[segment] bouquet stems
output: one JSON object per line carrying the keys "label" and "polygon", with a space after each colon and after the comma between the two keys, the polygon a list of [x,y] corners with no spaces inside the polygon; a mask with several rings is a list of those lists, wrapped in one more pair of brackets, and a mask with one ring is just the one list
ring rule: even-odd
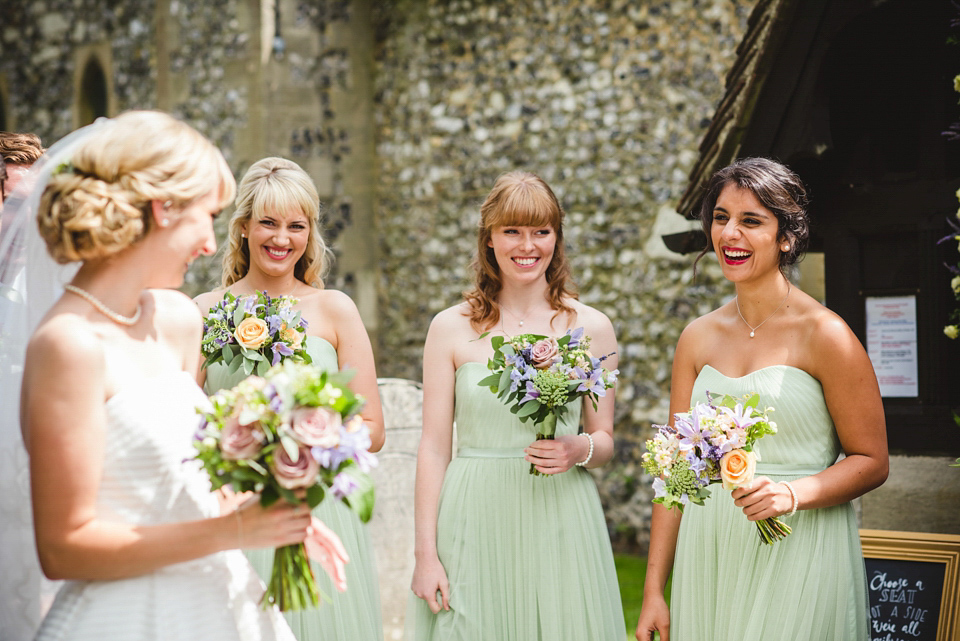
{"label": "bouquet stems", "polygon": [[261,602],[265,609],[274,604],[281,611],[301,610],[319,606],[319,591],[306,552],[304,543],[279,547],[275,551],[270,581]]}
{"label": "bouquet stems", "polygon": [[[557,414],[551,411],[546,414],[543,419],[538,425],[538,431],[536,436],[536,440],[554,440],[558,418]],[[536,469],[535,465],[531,463],[529,473],[536,476],[545,476]]]}
{"label": "bouquet stems", "polygon": [[763,543],[770,545],[784,538],[792,532],[791,528],[776,517],[775,517],[756,522],[758,535]]}

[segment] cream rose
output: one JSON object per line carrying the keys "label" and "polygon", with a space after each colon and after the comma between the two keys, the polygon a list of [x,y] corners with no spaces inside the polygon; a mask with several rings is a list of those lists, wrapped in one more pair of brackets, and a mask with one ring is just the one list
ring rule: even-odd
{"label": "cream rose", "polygon": [[304,445],[328,448],[336,447],[340,440],[340,429],[342,421],[339,413],[329,408],[323,407],[299,408],[291,413],[291,430],[295,438]]}
{"label": "cream rose", "polygon": [[264,435],[257,422],[246,425],[240,423],[237,415],[230,416],[221,431],[220,446],[224,459],[237,460],[254,458],[259,452],[264,439]]}
{"label": "cream rose", "polygon": [[255,350],[260,348],[269,337],[269,330],[265,321],[256,317],[247,317],[238,324],[235,330],[234,335],[240,345],[245,348]]}
{"label": "cream rose", "polygon": [[553,363],[559,352],[557,341],[552,338],[545,338],[534,344],[531,348],[531,361],[534,367],[538,369],[547,369]]}
{"label": "cream rose", "polygon": [[295,489],[306,488],[314,485],[320,466],[311,454],[309,446],[300,446],[298,453],[298,457],[295,462],[283,447],[278,447],[275,451],[270,466],[279,485],[287,489]]}
{"label": "cream rose", "polygon": [[755,474],[757,458],[755,452],[736,449],[725,454],[720,460],[720,471],[723,489],[732,490],[744,486],[753,480]]}

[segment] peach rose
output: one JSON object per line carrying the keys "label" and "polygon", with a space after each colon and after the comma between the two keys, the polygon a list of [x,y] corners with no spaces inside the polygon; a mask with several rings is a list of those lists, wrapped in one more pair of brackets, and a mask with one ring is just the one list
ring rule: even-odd
{"label": "peach rose", "polygon": [[559,351],[558,345],[556,340],[552,338],[545,338],[534,344],[531,348],[531,361],[534,367],[538,369],[548,369],[558,355]]}
{"label": "peach rose", "polygon": [[286,326],[281,330],[281,337],[295,350],[300,349],[303,339],[303,334],[292,327]]}
{"label": "peach rose", "polygon": [[340,440],[340,429],[342,421],[339,413],[329,408],[323,407],[307,407],[294,410],[291,415],[291,430],[295,438],[301,443],[308,446],[318,446],[326,448],[336,447]]}
{"label": "peach rose", "polygon": [[257,422],[246,425],[241,425],[236,414],[228,418],[221,431],[220,448],[224,459],[231,460],[237,460],[255,458],[260,451],[264,439],[264,435]]}
{"label": "peach rose", "polygon": [[238,324],[235,330],[234,335],[240,345],[245,348],[255,350],[260,348],[269,337],[269,330],[265,321],[256,317],[247,317]]}
{"label": "peach rose", "polygon": [[755,452],[737,449],[727,452],[720,460],[720,471],[723,489],[732,490],[744,486],[753,480],[756,468],[757,458]]}
{"label": "peach rose", "polygon": [[297,489],[310,487],[315,484],[320,464],[312,457],[309,446],[300,446],[297,459],[293,460],[284,447],[277,447],[270,463],[270,467],[279,485],[286,489]]}

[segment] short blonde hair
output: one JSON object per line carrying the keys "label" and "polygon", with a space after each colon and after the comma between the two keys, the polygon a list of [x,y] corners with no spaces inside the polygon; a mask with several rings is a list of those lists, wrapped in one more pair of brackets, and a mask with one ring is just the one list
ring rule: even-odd
{"label": "short blonde hair", "polygon": [[235,211],[229,223],[228,234],[222,262],[222,287],[228,287],[245,276],[250,266],[250,254],[248,245],[242,235],[249,222],[261,219],[270,213],[281,213],[293,208],[300,210],[309,222],[309,236],[306,250],[295,266],[294,274],[296,278],[312,286],[323,288],[323,279],[330,265],[332,253],[322,237],[320,226],[320,204],[318,192],[312,179],[297,163],[280,157],[268,157],[254,163],[242,178],[239,186]]}
{"label": "short blonde hair", "polygon": [[60,264],[106,258],[119,252],[143,238],[152,225],[151,201],[168,201],[180,206],[188,204],[218,188],[220,208],[232,201],[236,187],[235,180],[220,151],[195,129],[165,113],[153,111],[130,111],[112,119],[78,147],[66,164],[55,169],[42,196],[37,216],[39,228],[52,257]]}

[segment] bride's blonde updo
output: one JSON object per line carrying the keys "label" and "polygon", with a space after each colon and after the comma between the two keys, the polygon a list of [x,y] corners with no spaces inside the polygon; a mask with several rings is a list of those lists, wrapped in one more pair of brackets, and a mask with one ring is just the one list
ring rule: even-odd
{"label": "bride's blonde updo", "polygon": [[76,149],[69,162],[55,168],[41,199],[37,214],[39,229],[51,255],[58,263],[103,259],[122,251],[143,237],[152,226],[151,202],[155,201],[181,207],[219,188],[219,206],[223,207],[234,199],[236,183],[220,151],[193,128],[162,112],[146,111],[130,111],[119,116],[102,126]]}

